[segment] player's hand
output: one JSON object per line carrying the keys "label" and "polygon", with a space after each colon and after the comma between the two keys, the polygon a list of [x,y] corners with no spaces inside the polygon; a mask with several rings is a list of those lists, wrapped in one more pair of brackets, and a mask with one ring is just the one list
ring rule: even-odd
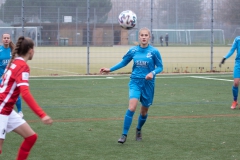
{"label": "player's hand", "polygon": [[110,69],[108,68],[101,68],[100,71],[101,74],[105,73],[109,73],[110,71]]}
{"label": "player's hand", "polygon": [[153,73],[151,72],[147,74],[145,78],[147,80],[151,80],[153,77]]}
{"label": "player's hand", "polygon": [[44,124],[51,125],[53,122],[54,121],[50,118],[52,117],[50,117],[47,115],[41,119]]}
{"label": "player's hand", "polygon": [[223,63],[224,65],[224,63],[226,59],[227,58],[223,58],[221,62],[219,64],[220,69],[222,65]]}

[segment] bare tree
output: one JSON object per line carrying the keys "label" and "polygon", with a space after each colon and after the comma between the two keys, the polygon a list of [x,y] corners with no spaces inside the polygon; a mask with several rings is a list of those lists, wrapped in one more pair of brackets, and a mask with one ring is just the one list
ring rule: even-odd
{"label": "bare tree", "polygon": [[221,8],[221,20],[224,22],[234,25],[239,25],[240,23],[240,11],[239,13],[240,7],[240,1],[238,0],[230,0],[232,1],[227,0],[223,0]]}

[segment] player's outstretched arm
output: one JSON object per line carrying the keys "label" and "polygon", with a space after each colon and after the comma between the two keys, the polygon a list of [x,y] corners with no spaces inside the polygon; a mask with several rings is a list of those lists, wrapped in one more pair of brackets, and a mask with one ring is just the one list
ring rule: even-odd
{"label": "player's outstretched arm", "polygon": [[221,62],[219,63],[219,67],[221,67],[223,63],[224,65],[226,58],[223,58]]}
{"label": "player's outstretched arm", "polygon": [[32,95],[29,90],[29,88],[30,87],[22,85],[24,86],[20,86],[20,90],[22,97],[27,104],[35,114],[39,116],[44,124],[52,124],[53,121],[44,111],[37,103]]}

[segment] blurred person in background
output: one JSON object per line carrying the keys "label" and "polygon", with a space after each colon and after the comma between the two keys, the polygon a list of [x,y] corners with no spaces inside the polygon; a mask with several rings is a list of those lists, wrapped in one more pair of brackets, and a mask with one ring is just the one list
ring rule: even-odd
{"label": "blurred person in background", "polygon": [[167,32],[166,34],[165,37],[165,42],[167,47],[168,45],[169,37]]}
{"label": "blurred person in background", "polygon": [[[2,41],[3,45],[1,46],[0,47],[0,73],[1,79],[0,77],[0,82],[2,82],[2,75],[3,75],[7,65],[8,65],[9,60],[10,60],[12,55],[11,54],[11,53],[13,50],[15,46],[12,42],[11,39],[10,34],[6,33],[2,35]],[[16,102],[16,104],[17,110],[19,115],[23,118],[24,114],[23,116],[22,108],[21,97],[19,96]]]}
{"label": "blurred person in background", "polygon": [[163,45],[163,36],[161,34],[160,39],[160,43],[162,47]]}
{"label": "blurred person in background", "polygon": [[240,36],[237,36],[234,40],[232,46],[230,50],[223,58],[219,65],[220,68],[221,66],[221,65],[225,63],[225,60],[229,58],[234,54],[235,50],[237,50],[237,55],[236,55],[234,68],[233,75],[234,82],[233,83],[232,90],[233,100],[232,104],[230,108],[232,109],[236,109],[236,108],[238,104],[238,89],[240,77]]}
{"label": "blurred person in background", "polygon": [[152,34],[152,46],[154,43],[154,38],[155,40],[154,34]]}

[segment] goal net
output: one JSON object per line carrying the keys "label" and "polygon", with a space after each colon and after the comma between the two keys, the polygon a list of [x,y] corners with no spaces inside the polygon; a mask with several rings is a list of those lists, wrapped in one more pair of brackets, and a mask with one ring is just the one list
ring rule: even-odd
{"label": "goal net", "polygon": [[232,45],[233,42],[236,37],[240,35],[240,28],[235,28],[235,29],[231,36],[227,41],[228,46],[229,45]]}
{"label": "goal net", "polygon": [[[11,35],[11,39],[14,44],[16,44],[18,38],[24,34],[25,37],[30,37],[34,42],[36,47],[37,45],[38,47],[38,27],[23,27],[25,28],[19,27],[0,27],[0,34],[3,35],[5,33],[7,33]],[[0,42],[1,46],[2,44],[2,42]]]}
{"label": "goal net", "polygon": [[[186,29],[182,30],[168,29],[153,29],[154,40],[154,44],[160,44],[160,36],[163,36],[163,42],[165,42],[165,36],[167,32],[169,37],[169,42],[170,44],[183,45],[206,45],[211,43],[211,29]],[[221,29],[214,29],[213,32],[213,43],[217,45],[223,45],[225,44],[224,31]]]}

